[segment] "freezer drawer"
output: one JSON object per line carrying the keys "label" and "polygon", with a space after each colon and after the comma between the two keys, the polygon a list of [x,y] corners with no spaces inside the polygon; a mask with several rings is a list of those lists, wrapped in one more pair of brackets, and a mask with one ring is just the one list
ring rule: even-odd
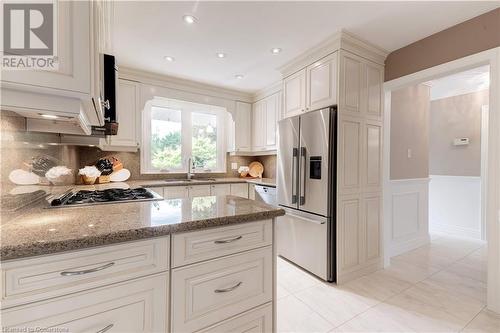
{"label": "freezer drawer", "polygon": [[277,250],[278,254],[299,266],[325,280],[329,280],[328,273],[328,259],[327,255],[328,247],[328,232],[327,227],[328,219],[299,212],[293,212],[290,210],[286,209],[286,215],[278,217],[276,225],[277,241]]}

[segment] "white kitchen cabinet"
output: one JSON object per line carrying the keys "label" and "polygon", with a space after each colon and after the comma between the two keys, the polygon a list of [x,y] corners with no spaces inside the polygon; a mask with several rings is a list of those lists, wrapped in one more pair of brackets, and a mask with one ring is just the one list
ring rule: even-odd
{"label": "white kitchen cabinet", "polygon": [[236,196],[242,197],[244,198],[248,198],[248,184],[246,183],[237,183],[235,184],[230,184],[230,194]]}
{"label": "white kitchen cabinet", "polygon": [[281,94],[277,93],[270,96],[265,99],[266,106],[265,121],[265,126],[266,150],[275,150],[276,148],[277,139],[276,135],[277,127],[277,123],[279,118],[280,110],[280,95]]}
{"label": "white kitchen cabinet", "polygon": [[261,151],[265,150],[266,144],[265,130],[266,112],[266,102],[262,100],[257,102],[253,105],[252,120],[252,145],[253,151]]}
{"label": "white kitchen cabinet", "polygon": [[252,149],[252,105],[248,103],[236,101],[236,109],[234,117],[234,152],[250,152]]}
{"label": "white kitchen cabinet", "polygon": [[383,107],[382,104],[383,66],[377,64],[369,61],[361,57],[346,51],[342,51],[340,56],[339,91],[339,107],[343,109],[346,113],[353,115],[358,115],[372,119],[381,120]]}
{"label": "white kitchen cabinet", "polygon": [[100,149],[106,151],[128,151],[135,152],[138,148],[138,127],[136,114],[139,112],[138,102],[139,98],[139,83],[132,81],[120,79],[119,78],[116,93],[116,113],[117,121],[119,125],[117,135],[109,136],[105,139],[101,139]]}
{"label": "white kitchen cabinet", "polygon": [[230,193],[230,184],[213,184],[215,185],[210,185],[210,194],[213,195],[218,196],[229,195]]}
{"label": "white kitchen cabinet", "polygon": [[248,198],[252,200],[255,200],[255,184],[249,183],[248,186]]}
{"label": "white kitchen cabinet", "polygon": [[53,3],[56,8],[55,13],[57,13],[57,41],[54,41],[54,47],[57,47],[58,67],[56,70],[44,70],[2,71],[2,81],[20,85],[18,89],[24,89],[28,86],[49,88],[54,89],[52,92],[57,94],[57,91],[67,90],[86,94],[90,94],[91,81],[91,62],[93,49],[90,36],[91,32],[91,14],[92,10],[90,2],[54,1]]}
{"label": "white kitchen cabinet", "polygon": [[189,196],[190,198],[195,197],[206,196],[210,196],[211,194],[210,189],[210,185],[192,185],[194,186],[189,186]]}
{"label": "white kitchen cabinet", "polygon": [[167,272],[161,274],[82,292],[23,306],[2,310],[2,327],[12,331],[27,329],[46,331],[59,329],[70,332],[167,332],[168,294],[169,280]]}
{"label": "white kitchen cabinet", "polygon": [[335,52],[307,67],[306,98],[306,111],[315,110],[337,104],[337,56],[338,52]]}
{"label": "white kitchen cabinet", "polygon": [[198,332],[199,333],[246,333],[250,332],[255,333],[267,333],[273,331],[272,324],[272,304],[268,304],[234,317],[223,322],[217,324]]}
{"label": "white kitchen cabinet", "polygon": [[253,151],[257,152],[262,151],[276,150],[276,139],[277,122],[279,118],[280,110],[280,105],[281,93],[275,93],[254,103],[252,123],[252,130]]}
{"label": "white kitchen cabinet", "polygon": [[306,105],[306,69],[303,69],[291,75],[283,80],[283,114],[284,118],[286,118],[300,114],[305,111]]}
{"label": "white kitchen cabinet", "polygon": [[283,96],[284,104],[283,117],[285,118],[337,104],[337,90],[338,51],[333,53],[319,60],[284,79],[283,84]]}
{"label": "white kitchen cabinet", "polygon": [[273,297],[273,261],[272,248],[268,246],[263,248],[253,250],[234,255],[174,269],[172,271],[172,297],[171,316],[171,332],[194,332],[248,310],[271,301]]}
{"label": "white kitchen cabinet", "polygon": [[[27,128],[31,131],[37,131],[76,134],[90,134],[92,125],[104,125],[103,109],[101,105],[102,95],[102,73],[100,52],[109,52],[111,33],[112,10],[113,4],[105,1],[54,1],[57,24],[57,40],[53,42],[57,49],[57,69],[50,70],[2,71],[2,109],[16,112],[27,118]],[[42,117],[42,113],[60,117],[54,120],[48,120]]]}
{"label": "white kitchen cabinet", "polygon": [[170,199],[185,198],[189,197],[189,186],[166,186],[168,187],[163,187],[163,195],[164,199]]}

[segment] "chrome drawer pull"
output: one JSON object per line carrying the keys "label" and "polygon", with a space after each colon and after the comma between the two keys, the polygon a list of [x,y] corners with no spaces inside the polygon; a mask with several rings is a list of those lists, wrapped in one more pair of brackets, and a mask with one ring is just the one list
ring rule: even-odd
{"label": "chrome drawer pull", "polygon": [[115,324],[110,324],[108,325],[102,329],[96,332],[97,333],[103,333],[109,331],[114,325]]}
{"label": "chrome drawer pull", "polygon": [[242,238],[241,234],[240,236],[234,238],[223,240],[217,240],[213,242],[216,244],[222,244],[231,243],[238,240],[242,239]]}
{"label": "chrome drawer pull", "polygon": [[223,289],[217,289],[213,291],[216,293],[221,293],[230,292],[241,286],[244,283],[240,281],[241,282],[239,282],[235,285],[231,287]]}
{"label": "chrome drawer pull", "polygon": [[116,263],[113,262],[110,262],[110,263],[94,268],[86,270],[78,271],[64,271],[60,273],[60,275],[64,276],[68,276],[81,275],[96,272],[102,270],[103,270],[112,266]]}

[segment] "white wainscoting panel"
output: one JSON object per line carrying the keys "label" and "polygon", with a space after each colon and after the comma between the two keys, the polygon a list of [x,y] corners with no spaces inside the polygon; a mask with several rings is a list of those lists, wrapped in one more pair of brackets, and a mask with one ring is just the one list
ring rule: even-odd
{"label": "white wainscoting panel", "polygon": [[431,175],[429,187],[429,227],[431,232],[441,233],[454,236],[481,239],[481,177]]}
{"label": "white wainscoting panel", "polygon": [[428,221],[428,194],[429,178],[417,179],[391,180],[385,192],[384,207],[384,239],[386,249],[385,254],[385,265],[388,265],[390,258],[411,250],[426,244],[430,241]]}

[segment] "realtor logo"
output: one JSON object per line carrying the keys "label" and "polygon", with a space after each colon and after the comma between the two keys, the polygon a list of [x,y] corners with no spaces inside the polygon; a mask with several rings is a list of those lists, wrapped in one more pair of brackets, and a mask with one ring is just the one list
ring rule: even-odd
{"label": "realtor logo", "polygon": [[15,3],[3,3],[3,54],[2,65],[3,69],[54,69],[57,62],[54,50],[55,29],[54,24],[54,5],[51,3]]}

